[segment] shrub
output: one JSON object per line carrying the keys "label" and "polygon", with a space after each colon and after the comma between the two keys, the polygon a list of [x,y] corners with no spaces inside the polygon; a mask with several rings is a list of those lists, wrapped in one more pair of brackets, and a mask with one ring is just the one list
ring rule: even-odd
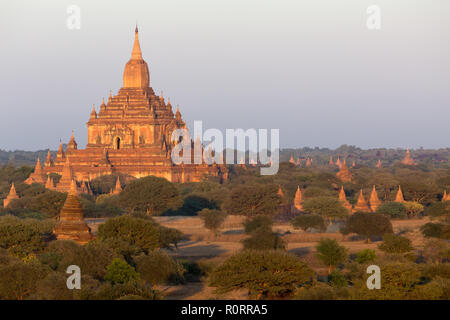
{"label": "shrub", "polygon": [[417,202],[413,202],[409,201],[410,202],[405,202],[404,205],[406,209],[407,214],[409,218],[417,216],[424,211],[424,206],[421,204]]}
{"label": "shrub", "polygon": [[450,201],[447,201],[443,202],[435,202],[429,206],[425,208],[425,214],[431,217],[438,217],[446,215],[450,215]]}
{"label": "shrub", "polygon": [[348,284],[347,278],[346,277],[341,271],[337,270],[333,270],[328,276],[328,282],[329,282],[331,286],[340,288],[342,287],[346,287]]}
{"label": "shrub", "polygon": [[135,258],[136,267],[137,271],[142,279],[154,285],[159,285],[169,283],[178,283],[183,282],[183,273],[184,271],[182,266],[174,261],[174,260],[165,253],[158,251],[154,251],[146,255],[142,255]]}
{"label": "shrub", "polygon": [[139,280],[139,275],[132,266],[131,266],[125,261],[116,257],[111,263],[111,264],[107,266],[106,270],[106,274],[104,279],[110,281],[113,285],[118,283],[122,284]]}
{"label": "shrub", "polygon": [[446,224],[438,223],[427,223],[421,227],[422,234],[426,237],[431,238],[429,237],[438,238],[449,240],[450,238],[450,225]]}
{"label": "shrub", "polygon": [[303,214],[296,216],[291,222],[291,223],[295,229],[299,229],[300,228],[305,231],[306,231],[311,228],[314,228],[322,231],[325,230],[325,222],[322,216],[315,214]]}
{"label": "shrub", "polygon": [[210,285],[216,287],[218,292],[226,292],[238,289],[247,289],[249,292],[249,296],[259,299],[268,298],[282,297],[291,295],[299,285],[303,285],[310,282],[314,276],[314,272],[304,263],[299,260],[296,256],[278,251],[249,251],[247,250],[236,254],[227,259],[224,263],[213,271],[210,277]]}
{"label": "shrub", "polygon": [[360,264],[364,264],[372,262],[376,260],[376,254],[375,250],[368,249],[364,249],[364,250],[357,252],[356,261]]}
{"label": "shrub", "polygon": [[394,202],[389,202],[387,203],[381,204],[377,209],[376,211],[377,213],[386,215],[390,217],[390,218],[397,219],[405,218],[407,216],[407,212],[406,207],[402,203]]}
{"label": "shrub", "polygon": [[259,215],[252,218],[254,219],[248,220],[244,223],[244,227],[245,233],[250,234],[257,230],[262,228],[272,230],[273,220],[271,217],[264,215]]}
{"label": "shrub", "polygon": [[261,250],[284,250],[286,246],[284,240],[270,229],[263,228],[259,228],[251,234],[251,236],[243,240],[244,249]]}
{"label": "shrub", "polygon": [[370,237],[377,236],[381,236],[385,234],[393,232],[392,225],[389,219],[385,216],[380,214],[375,214],[358,212],[348,218],[345,227],[340,231],[344,234],[355,233],[362,236],[366,237],[368,243],[370,241]]}
{"label": "shrub", "polygon": [[224,222],[226,218],[227,215],[223,212],[218,210],[206,209],[202,209],[199,213],[199,215],[203,221],[204,223],[205,228],[206,228],[212,232],[216,236],[218,235],[218,231]]}
{"label": "shrub", "polygon": [[317,197],[305,201],[303,205],[303,211],[312,214],[316,214],[321,216],[330,220],[334,218],[339,218],[344,217],[348,215],[348,211],[344,208],[339,200],[333,197]]}
{"label": "shrub", "polygon": [[316,247],[317,252],[317,256],[324,264],[328,266],[328,274],[330,274],[335,267],[345,262],[348,256],[347,251],[345,247],[339,245],[336,239],[322,238]]}
{"label": "shrub", "polygon": [[379,249],[387,253],[397,254],[404,253],[411,251],[414,248],[412,248],[410,239],[406,238],[402,236],[391,234],[387,234],[383,236],[383,243],[379,245]]}

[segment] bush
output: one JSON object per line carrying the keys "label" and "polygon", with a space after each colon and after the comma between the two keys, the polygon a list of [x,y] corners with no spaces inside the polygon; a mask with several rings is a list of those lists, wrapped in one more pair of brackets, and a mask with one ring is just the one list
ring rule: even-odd
{"label": "bush", "polygon": [[412,250],[413,250],[410,239],[406,238],[402,236],[391,234],[386,234],[383,238],[383,243],[379,245],[379,249],[387,253],[395,254],[399,254],[408,252]]}
{"label": "bush", "polygon": [[341,271],[337,270],[333,270],[328,276],[328,282],[329,282],[331,286],[340,288],[342,287],[346,287],[348,284],[347,278],[346,277]]}
{"label": "bush", "polygon": [[377,209],[376,211],[377,213],[386,215],[393,219],[399,219],[407,217],[407,212],[406,207],[402,203],[394,202],[389,202],[387,203],[381,204]]}
{"label": "bush", "polygon": [[435,238],[439,238],[449,240],[450,238],[450,225],[446,224],[438,223],[427,223],[421,227],[421,231],[424,236],[429,238],[431,237]]}
{"label": "bush", "polygon": [[299,260],[296,256],[278,251],[248,251],[248,250],[236,254],[227,259],[223,264],[213,271],[210,277],[210,285],[216,287],[218,292],[226,292],[239,289],[248,289],[250,297],[259,299],[268,298],[283,297],[291,295],[298,286],[311,282],[314,276],[314,272],[304,263]]}
{"label": "bush", "polygon": [[450,249],[446,241],[439,239],[429,239],[425,244],[424,249],[422,253],[423,257],[428,261],[432,263],[441,263],[446,261],[450,261]]}
{"label": "bush", "polygon": [[345,227],[340,231],[344,234],[355,233],[362,236],[366,237],[368,243],[370,241],[370,237],[377,236],[381,236],[385,234],[393,232],[392,225],[390,221],[385,215],[358,212],[348,218]]}
{"label": "bush", "polygon": [[417,202],[412,202],[408,201],[410,202],[405,202],[404,205],[406,209],[407,214],[409,218],[417,216],[424,211],[424,206],[421,204]]}
{"label": "bush", "polygon": [[303,214],[296,216],[291,222],[291,223],[295,229],[299,229],[300,228],[304,231],[306,231],[311,228],[314,228],[324,232],[325,228],[325,222],[322,216],[314,214]]}
{"label": "bush", "polygon": [[376,254],[375,250],[368,249],[364,249],[364,250],[357,252],[356,261],[360,264],[365,264],[370,263],[376,260]]}
{"label": "bush", "polygon": [[297,290],[295,295],[295,299],[300,300],[337,300],[337,295],[333,287],[327,284],[321,282],[317,282],[316,284],[311,287],[302,287]]}
{"label": "bush", "polygon": [[251,234],[251,236],[243,240],[244,249],[259,250],[284,250],[286,246],[284,240],[270,229],[264,228],[259,228]]}
{"label": "bush", "polygon": [[122,284],[130,282],[134,282],[139,279],[139,275],[132,266],[131,266],[125,261],[116,257],[111,263],[111,264],[107,266],[106,270],[106,274],[104,279],[109,281],[113,284]]}
{"label": "bush", "polygon": [[146,255],[142,255],[135,258],[136,268],[141,278],[142,279],[153,285],[158,285],[170,283],[177,284],[183,281],[183,275],[184,271],[182,266],[174,261],[174,260],[165,253],[158,251],[154,251]]}
{"label": "bush", "polygon": [[345,262],[348,256],[347,251],[345,247],[339,245],[336,239],[321,238],[316,248],[317,252],[317,256],[324,264],[328,266],[328,274],[331,274],[332,270],[337,266]]}
{"label": "bush", "polygon": [[199,216],[200,216],[204,223],[205,228],[206,228],[212,232],[216,236],[218,235],[218,231],[224,222],[227,216],[224,212],[217,210],[207,209],[203,209],[199,212]]}
{"label": "bush", "polygon": [[447,201],[443,202],[435,202],[429,206],[425,208],[425,214],[431,217],[438,217],[446,215],[450,215],[450,201]]}
{"label": "bush", "polygon": [[339,200],[333,197],[317,197],[305,201],[303,205],[303,211],[312,214],[316,214],[321,216],[330,220],[334,218],[340,218],[344,217],[348,215],[348,211],[344,208]]}
{"label": "bush", "polygon": [[271,217],[264,215],[257,215],[259,216],[255,216],[252,220],[248,220],[244,223],[244,227],[245,233],[250,234],[257,230],[262,228],[265,229],[272,230],[273,220]]}

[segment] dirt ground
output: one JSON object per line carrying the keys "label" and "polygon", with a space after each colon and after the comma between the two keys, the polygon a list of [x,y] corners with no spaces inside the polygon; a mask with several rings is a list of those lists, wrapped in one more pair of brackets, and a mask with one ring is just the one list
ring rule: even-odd
{"label": "dirt ground", "polygon": [[[178,229],[188,236],[190,240],[180,243],[179,249],[168,253],[174,257],[198,261],[198,260],[220,262],[242,249],[241,240],[246,237],[242,224],[245,218],[238,216],[228,216],[220,235],[216,237],[203,227],[202,219],[195,217],[158,217],[154,219],[162,225]],[[345,237],[339,233],[307,233],[300,230],[296,230],[288,223],[276,223],[273,230],[279,232],[287,242],[287,251],[297,255],[320,274],[326,275],[327,270],[317,259],[315,255],[315,247],[319,239],[324,237],[337,239],[343,245],[348,248],[350,254],[369,248],[375,250],[379,256],[384,254],[378,250],[379,241],[367,243],[363,240],[354,240],[351,235]],[[246,299],[246,292],[235,292],[225,295],[215,295],[214,289],[202,283],[188,283],[187,285],[164,288],[167,299]],[[409,220],[392,220],[394,231],[410,238],[414,247],[419,250],[423,245],[424,240],[419,230],[420,226],[428,222],[428,218]]]}
{"label": "dirt ground", "polygon": [[[168,251],[168,254],[176,258],[194,261],[216,262],[220,263],[230,256],[242,249],[242,241],[246,236],[243,229],[244,216],[228,216],[219,235],[215,237],[211,232],[204,228],[202,220],[198,217],[176,217],[154,217],[156,221],[164,226],[178,229],[186,235],[189,239],[180,243],[177,250]],[[341,233],[307,233],[301,230],[296,230],[288,223],[276,223],[273,229],[284,237],[287,244],[287,251],[297,255],[319,274],[325,275],[327,270],[318,260],[315,255],[315,247],[320,238],[335,238],[343,245],[348,248],[350,254],[369,248],[375,250],[380,257],[383,253],[378,250],[379,240],[368,244],[363,240],[356,240],[351,236],[344,237]],[[232,299],[237,300],[246,298],[248,293],[244,290],[221,295],[215,294],[213,289],[203,282],[191,282],[184,285],[172,286],[165,286],[160,288],[165,294],[167,299]],[[419,230],[420,226],[428,222],[428,217],[423,219],[401,220],[392,220],[394,231],[409,238],[416,249],[420,250],[423,245],[424,239]],[[97,230],[99,224],[104,223],[103,219],[93,219],[88,222],[93,231]]]}

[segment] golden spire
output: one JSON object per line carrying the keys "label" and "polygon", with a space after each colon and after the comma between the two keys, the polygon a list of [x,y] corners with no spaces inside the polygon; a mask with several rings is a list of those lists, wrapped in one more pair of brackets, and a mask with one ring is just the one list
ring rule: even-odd
{"label": "golden spire", "polygon": [[297,210],[301,211],[303,209],[302,205],[303,201],[303,198],[302,193],[299,187],[299,185],[295,194],[294,201],[294,206]]}
{"label": "golden spire", "polygon": [[77,186],[75,180],[72,179],[69,192],[69,195],[75,195],[75,197],[78,193]]}
{"label": "golden spire", "polygon": [[277,193],[281,198],[284,198],[285,197],[283,192],[281,186],[279,186],[279,189]]}
{"label": "golden spire", "polygon": [[354,208],[354,212],[360,211],[361,212],[370,212],[369,206],[368,205],[363,194],[363,192],[361,188],[357,201],[357,202]]}
{"label": "golden spire", "polygon": [[16,197],[17,195],[16,190],[14,185],[14,181],[11,186],[10,191],[8,196],[12,197]]}
{"label": "golden spire", "polygon": [[134,59],[138,60],[142,60],[142,54],[140,46],[138,34],[138,29],[136,25],[135,32],[135,38],[133,47],[132,52],[131,58]]}
{"label": "golden spire", "polygon": [[369,201],[370,206],[373,212],[375,212],[381,203],[381,202],[378,197],[378,195],[376,191],[375,184],[373,187]]}
{"label": "golden spire", "polygon": [[395,202],[397,202],[401,203],[405,202],[401,188],[401,187],[399,184],[399,188],[396,195]]}

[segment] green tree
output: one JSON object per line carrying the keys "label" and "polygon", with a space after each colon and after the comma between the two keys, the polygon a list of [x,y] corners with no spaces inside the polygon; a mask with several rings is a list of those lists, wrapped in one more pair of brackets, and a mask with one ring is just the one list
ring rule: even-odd
{"label": "green tree", "polygon": [[407,214],[409,218],[418,216],[418,215],[424,211],[424,206],[417,202],[412,202],[405,202],[404,205],[406,209]]}
{"label": "green tree", "polygon": [[303,211],[312,214],[316,214],[328,219],[331,223],[332,218],[340,218],[348,216],[348,211],[343,207],[341,203],[337,198],[331,197],[317,197],[310,199],[306,200],[303,205]]}
{"label": "green tree", "polygon": [[390,221],[386,216],[379,214],[365,213],[361,212],[357,212],[351,216],[347,219],[345,227],[340,230],[344,235],[354,233],[365,237],[368,244],[370,242],[370,238],[376,236],[381,236],[388,233],[392,233],[393,231],[392,225]]}
{"label": "green tree", "polygon": [[386,215],[394,219],[399,218],[403,218],[407,216],[407,211],[405,205],[401,203],[395,202],[388,202],[382,204],[377,208],[376,212],[380,214]]}
{"label": "green tree", "polygon": [[372,262],[376,260],[376,254],[375,250],[368,249],[364,249],[364,250],[357,252],[356,261],[360,264],[364,264]]}
{"label": "green tree", "polygon": [[244,249],[257,250],[285,250],[286,246],[285,241],[277,234],[272,231],[273,230],[263,227],[256,230],[251,233],[250,237],[243,240]]}
{"label": "green tree", "polygon": [[291,223],[295,229],[299,229],[300,228],[305,231],[312,228],[319,229],[317,230],[324,231],[325,229],[325,222],[322,216],[315,214],[303,214],[296,216],[291,222]]}
{"label": "green tree", "polygon": [[176,284],[183,281],[183,267],[166,254],[166,253],[158,251],[154,251],[146,255],[141,255],[135,258],[136,266],[137,271],[142,279],[154,285],[154,286],[169,283],[174,283]]}
{"label": "green tree", "polygon": [[241,215],[245,215],[249,217],[254,216],[259,214],[272,215],[278,212],[278,207],[281,202],[281,197],[277,194],[278,188],[274,184],[265,185],[257,185],[243,185],[232,189],[230,196],[225,205],[227,212],[231,214]]}
{"label": "green tree", "polygon": [[346,247],[340,246],[336,239],[322,238],[316,247],[317,252],[317,256],[322,263],[328,266],[328,275],[339,265],[345,262],[348,256]]}
{"label": "green tree", "polygon": [[253,218],[244,222],[244,229],[245,233],[250,234],[257,230],[262,228],[270,230],[272,229],[273,221],[273,220],[270,216],[264,215],[258,215]]}
{"label": "green tree", "polygon": [[258,299],[282,297],[288,296],[292,294],[298,286],[311,282],[314,276],[314,272],[305,263],[300,261],[296,256],[279,251],[243,251],[230,257],[221,265],[214,270],[210,277],[210,285],[216,287],[218,292],[226,292],[238,289],[247,289],[250,297]]}
{"label": "green tree", "polygon": [[176,187],[170,182],[163,178],[153,176],[150,176],[136,180],[131,181],[120,194],[119,197],[121,204],[131,212],[138,211],[143,211],[151,215],[160,215],[169,209],[176,210],[183,204],[182,200]]}
{"label": "green tree", "polygon": [[226,213],[223,212],[219,210],[209,209],[202,209],[199,213],[199,215],[203,221],[204,223],[205,228],[209,229],[217,238],[218,232],[219,228],[220,229],[224,222],[227,216]]}
{"label": "green tree", "polygon": [[387,234],[383,236],[383,243],[379,245],[379,249],[387,253],[395,254],[399,254],[408,252],[412,250],[413,250],[410,239],[406,238],[405,237],[393,234]]}
{"label": "green tree", "polygon": [[113,284],[117,284],[118,283],[122,284],[139,280],[139,275],[132,266],[131,266],[125,261],[119,258],[115,258],[107,268],[105,279],[109,281]]}
{"label": "green tree", "polygon": [[425,214],[431,217],[435,217],[448,216],[450,215],[450,201],[445,201],[443,202],[436,202],[425,208]]}

